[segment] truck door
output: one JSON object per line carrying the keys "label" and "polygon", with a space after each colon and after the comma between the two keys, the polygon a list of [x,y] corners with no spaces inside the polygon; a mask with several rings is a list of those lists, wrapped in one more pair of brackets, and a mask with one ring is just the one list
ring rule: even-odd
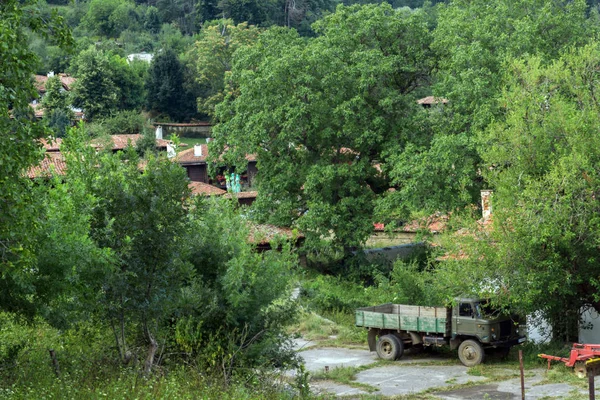
{"label": "truck door", "polygon": [[455,334],[469,335],[473,336],[477,335],[477,321],[474,308],[472,303],[466,302],[461,302],[458,306],[458,311],[455,316],[456,320],[456,330]]}

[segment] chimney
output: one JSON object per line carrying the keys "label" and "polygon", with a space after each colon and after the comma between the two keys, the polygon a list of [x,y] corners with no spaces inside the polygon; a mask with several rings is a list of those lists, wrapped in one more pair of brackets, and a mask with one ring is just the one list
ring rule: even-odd
{"label": "chimney", "polygon": [[201,157],[203,156],[202,149],[202,145],[198,144],[194,145],[194,157]]}
{"label": "chimney", "polygon": [[492,209],[491,198],[493,194],[493,190],[481,190],[482,212],[482,216],[484,221],[488,220],[492,213]]}
{"label": "chimney", "polygon": [[176,155],[175,147],[170,143],[168,144],[167,145],[167,157],[170,159],[175,157]]}
{"label": "chimney", "polygon": [[158,125],[156,129],[156,140],[162,140],[163,138],[163,131],[162,126]]}

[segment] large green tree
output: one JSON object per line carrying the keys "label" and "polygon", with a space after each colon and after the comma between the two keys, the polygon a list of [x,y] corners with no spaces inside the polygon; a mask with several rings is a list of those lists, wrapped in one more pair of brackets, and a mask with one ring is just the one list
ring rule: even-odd
{"label": "large green tree", "polygon": [[435,30],[433,46],[439,57],[438,65],[436,94],[448,99],[452,115],[439,129],[455,133],[484,129],[491,120],[502,112],[495,100],[501,94],[504,63],[513,58],[536,54],[547,60],[555,59],[567,46],[585,43],[596,28],[586,20],[586,0],[567,1],[529,0],[456,0],[440,7],[438,24]]}
{"label": "large green tree", "polygon": [[216,108],[218,124],[215,128],[215,154],[227,150],[229,161],[236,160],[241,167],[246,153],[255,153],[258,158],[259,174],[257,178],[259,194],[256,207],[265,219],[281,224],[296,224],[306,233],[309,244],[314,244],[326,237],[334,247],[349,249],[362,244],[372,230],[373,210],[377,194],[388,188],[379,184],[379,173],[374,164],[377,160],[383,161],[390,143],[404,143],[409,138],[416,106],[413,91],[426,82],[431,66],[427,25],[423,13],[393,10],[389,5],[339,7],[335,14],[328,16],[313,26],[318,35],[315,39],[303,39],[293,30],[274,28],[260,35],[257,44],[237,51],[225,101]]}
{"label": "large green tree", "polygon": [[258,29],[245,23],[234,25],[232,20],[221,20],[204,26],[193,48],[187,58],[195,73],[202,95],[198,100],[198,110],[212,116],[214,112],[214,106],[223,100],[225,87],[225,75],[231,70],[233,55],[238,48],[252,44],[256,39],[259,33]]}
{"label": "large green tree", "polygon": [[569,50],[561,59],[547,65],[538,56],[512,62],[505,75],[507,87],[499,102],[507,117],[491,125],[481,137],[485,176],[495,191],[492,202],[493,222],[491,229],[479,230],[472,236],[453,237],[469,258],[447,263],[442,269],[451,285],[460,286],[456,291],[469,290],[468,285],[485,293],[492,290],[502,304],[519,308],[523,312],[540,311],[553,325],[555,337],[567,341],[577,337],[577,324],[581,309],[590,305],[600,310],[598,259],[598,245],[600,241],[599,197],[600,141],[598,134],[600,104],[597,97],[599,77],[597,67],[600,60],[600,44],[595,43],[581,48]]}
{"label": "large green tree", "polygon": [[[48,223],[44,231],[52,240],[41,245],[42,265],[48,269],[54,266],[55,274],[69,294],[63,301],[55,300],[46,314],[58,322],[89,316],[99,317],[113,332],[120,358],[125,363],[144,357],[143,370],[147,375],[158,362],[155,357],[159,344],[178,361],[186,355],[209,366],[219,363],[224,378],[229,379],[239,367],[252,368],[274,361],[282,362],[293,358],[284,346],[286,341],[285,326],[294,316],[295,304],[289,298],[289,273],[296,259],[288,246],[282,245],[283,252],[274,251],[258,254],[249,242],[248,222],[236,211],[232,201],[213,202],[191,201],[185,170],[163,157],[151,156],[142,162],[132,148],[120,153],[99,153],[87,143],[87,133],[77,128],[64,140],[68,169],[64,183],[54,182],[48,201]],[[62,203],[58,199],[67,192],[72,195]]]}
{"label": "large green tree", "polygon": [[144,100],[143,77],[146,71],[137,69],[136,64],[130,65],[124,58],[103,50],[99,50],[93,45],[79,54],[75,62],[77,80],[73,88],[73,102],[75,106],[82,108],[88,120],[92,120],[99,117],[106,117],[119,110],[135,109],[141,107]]}
{"label": "large green tree", "polygon": [[147,108],[151,111],[158,114],[165,114],[173,120],[180,121],[193,114],[196,107],[195,102],[189,91],[184,88],[185,80],[185,67],[180,61],[176,53],[172,49],[167,49],[156,56],[153,61],[146,79],[145,86],[147,93]]}
{"label": "large green tree", "polygon": [[35,197],[30,189],[31,182],[26,176],[27,169],[40,160],[40,144],[38,140],[46,135],[41,125],[36,123],[28,103],[38,96],[32,78],[37,61],[35,55],[29,50],[25,30],[30,29],[62,45],[68,45],[72,39],[62,19],[53,12],[49,17],[42,15],[37,4],[32,1],[7,0],[0,3],[0,58],[2,65],[2,73],[0,77],[0,130],[3,142],[0,151],[0,309],[16,311],[32,311],[36,306],[32,300],[35,289],[31,283],[36,276],[33,234],[37,227],[36,216],[38,212]]}

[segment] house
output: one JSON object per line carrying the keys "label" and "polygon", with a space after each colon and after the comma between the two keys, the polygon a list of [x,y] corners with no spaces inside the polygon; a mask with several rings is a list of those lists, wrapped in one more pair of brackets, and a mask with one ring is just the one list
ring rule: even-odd
{"label": "house", "polygon": [[[106,147],[106,146],[110,146],[112,151],[116,152],[125,150],[128,146],[135,146],[138,141],[144,136],[140,134],[118,134],[116,135],[110,135],[106,142],[102,138],[96,139],[92,141],[91,145],[98,149],[102,149]],[[170,141],[162,139],[156,139],[156,148],[161,151],[166,151]]]}
{"label": "house", "polygon": [[[30,179],[47,178],[54,176],[58,176],[65,175],[66,171],[66,165],[64,156],[60,151],[60,147],[62,143],[62,138],[53,138],[49,139],[41,139],[40,142],[45,150],[45,154],[43,160],[37,165],[32,167],[27,171],[27,175]],[[130,145],[134,146],[138,140],[143,136],[139,134],[131,135],[111,135],[108,139],[108,143],[104,143],[100,140],[93,141],[90,145],[98,149],[102,148],[106,145],[111,146],[112,152],[122,151]],[[157,140],[156,145],[159,150],[166,150],[167,146],[169,142],[165,140]],[[139,164],[140,169],[144,168],[144,164]]]}
{"label": "house", "polygon": [[202,182],[193,181],[188,185],[192,192],[192,195],[197,196],[221,196],[226,194],[227,192],[215,186]]}
{"label": "house", "polygon": [[[35,75],[34,79],[39,98],[32,101],[30,105],[33,109],[35,117],[41,120],[44,116],[44,110],[41,106],[40,101],[46,92],[46,86],[48,79],[55,76],[53,72],[50,72],[46,75]],[[67,91],[71,91],[76,80],[76,78],[64,73],[59,73],[58,76],[62,85],[62,90]],[[71,107],[75,121],[84,120],[85,116],[82,110],[78,108]]]}
{"label": "house", "polygon": [[133,53],[128,55],[127,58],[128,63],[130,63],[134,61],[142,61],[147,63],[151,63],[154,57],[154,55],[150,53],[142,52],[140,53]]}
{"label": "house", "polygon": [[208,146],[205,144],[198,144],[191,148],[180,152],[172,159],[178,163],[184,168],[185,168],[189,179],[193,182],[211,183],[209,181],[207,160],[208,154]]}
{"label": "house", "polygon": [[46,178],[50,178],[56,176],[64,176],[66,173],[66,164],[64,156],[62,153],[55,151],[45,152],[43,160],[37,165],[29,168],[27,172],[27,177],[31,179]]}
{"label": "house", "polygon": [[305,236],[300,232],[289,228],[279,227],[267,224],[251,224],[248,225],[249,229],[249,234],[248,241],[256,246],[257,252],[262,252],[273,249],[274,242],[277,240],[281,240],[292,241],[292,244],[297,248],[301,246],[305,239]]}
{"label": "house", "polygon": [[435,105],[442,104],[447,104],[448,100],[444,98],[437,97],[431,96],[427,96],[427,97],[417,100],[417,104],[421,105],[424,108],[430,108]]}
{"label": "house", "polygon": [[[45,94],[46,90],[45,86],[49,78],[50,78],[55,76],[54,72],[50,72],[46,75],[34,75],[35,85],[37,90],[41,98]],[[63,73],[59,73],[58,75],[64,90],[69,91],[73,89],[73,85],[76,81],[76,78],[70,76],[70,75]]]}
{"label": "house", "polygon": [[249,191],[247,192],[228,193],[223,196],[226,198],[236,198],[238,202],[239,205],[244,206],[250,206],[255,201],[258,194],[258,192],[254,191]]}

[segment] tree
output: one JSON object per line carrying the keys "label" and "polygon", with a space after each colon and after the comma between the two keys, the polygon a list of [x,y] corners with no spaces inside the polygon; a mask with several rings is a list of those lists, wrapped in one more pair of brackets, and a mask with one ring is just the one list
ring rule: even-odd
{"label": "tree", "polygon": [[104,270],[104,274],[87,283],[97,292],[92,298],[100,300],[95,309],[105,316],[114,332],[121,359],[127,363],[131,357],[130,347],[134,337],[142,337],[147,348],[144,370],[147,375],[154,364],[154,358],[165,322],[175,308],[180,289],[190,274],[189,266],[179,256],[179,243],[186,231],[187,213],[183,202],[189,195],[185,170],[165,159],[149,158],[140,174],[138,156],[132,148],[124,154],[114,155],[110,152],[98,155],[87,143],[84,132],[76,132],[76,136],[67,138],[69,157],[69,185],[84,185],[87,193],[93,200],[88,208],[89,218],[89,236],[98,248],[108,250],[115,256],[112,265]]}
{"label": "tree", "polygon": [[145,85],[147,92],[147,105],[148,109],[154,112],[167,114],[173,120],[179,121],[189,114],[189,109],[194,107],[193,101],[184,89],[184,68],[173,50],[169,49],[156,56],[151,64],[150,69]]}
{"label": "tree", "polygon": [[80,53],[75,62],[77,71],[76,75],[77,79],[73,88],[73,102],[75,106],[83,109],[87,119],[91,121],[96,117],[107,116],[117,108],[119,100],[118,89],[110,74],[110,63],[107,54],[101,50],[97,50],[92,46]]}
{"label": "tree", "polygon": [[[289,297],[290,270],[296,260],[289,247],[282,243],[282,252],[272,251],[258,255],[248,241],[248,227],[231,202],[191,202],[185,170],[163,157],[149,156],[142,165],[133,147],[122,153],[99,153],[87,143],[85,131],[80,128],[72,131],[64,141],[68,167],[65,183],[55,182],[48,215],[52,217],[53,238],[65,240],[58,244],[49,243],[43,253],[45,266],[76,265],[69,269],[59,268],[75,287],[65,303],[55,302],[54,319],[96,315],[112,329],[121,360],[127,364],[142,353],[145,359],[143,370],[148,375],[156,363],[155,355],[159,344],[180,361],[182,352],[194,357],[195,362],[219,362],[227,380],[240,365],[253,370],[265,362],[289,360],[291,353],[285,351],[285,326],[294,316],[295,304]],[[73,195],[60,205],[57,199],[66,192]],[[78,244],[78,252],[71,250]]]}
{"label": "tree", "polygon": [[231,69],[233,55],[238,48],[250,45],[255,41],[258,35],[258,29],[243,23],[236,26],[231,20],[221,20],[205,25],[201,31],[198,39],[187,57],[196,73],[196,78],[203,94],[198,100],[198,110],[212,116],[214,112],[214,106],[224,99],[225,76]]}
{"label": "tree", "polygon": [[328,237],[332,246],[346,249],[361,245],[372,231],[373,211],[377,195],[386,189],[376,185],[379,174],[374,165],[376,160],[385,161],[386,150],[390,143],[404,143],[409,136],[412,118],[417,109],[412,92],[426,81],[431,64],[428,47],[429,35],[423,13],[394,11],[389,5],[338,7],[337,12],[314,24],[317,38],[305,40],[289,29],[273,28],[260,35],[255,46],[240,48],[236,53],[225,101],[216,108],[215,140],[212,152],[219,155],[226,151],[226,160],[243,166],[245,153],[257,154],[259,171],[257,178],[259,195],[256,205],[263,218],[285,225],[296,224],[307,236],[307,244],[315,244]]}
{"label": "tree", "polygon": [[491,120],[502,113],[494,99],[501,93],[504,61],[530,54],[538,54],[546,60],[555,59],[567,46],[585,43],[593,34],[594,27],[586,21],[586,5],[584,0],[570,1],[522,0],[515,1],[499,0],[489,1],[479,0],[475,1],[459,0],[441,6],[433,46],[439,56],[439,68],[436,77],[438,81],[434,91],[437,95],[448,99],[453,117],[445,123],[445,131],[450,133],[473,132],[484,129]]}
{"label": "tree", "polygon": [[91,0],[89,4],[88,9],[83,21],[84,25],[92,32],[98,35],[113,38],[118,37],[122,31],[128,28],[134,30],[133,25],[140,24],[140,16],[137,14],[134,3],[128,0]]}
{"label": "tree", "polygon": [[482,233],[462,244],[470,256],[468,260],[462,260],[460,268],[455,265],[447,266],[447,273],[455,274],[455,285],[463,279],[472,284],[474,279],[487,283],[480,291],[498,290],[500,304],[529,313],[539,311],[551,322],[555,339],[572,340],[577,337],[577,324],[582,309],[591,306],[600,310],[597,248],[600,236],[600,228],[598,195],[600,187],[597,171],[600,167],[599,139],[596,130],[599,123],[598,74],[596,66],[600,60],[600,44],[595,43],[581,48],[568,50],[561,59],[547,65],[538,56],[512,62],[505,76],[507,88],[498,102],[505,110],[506,118],[491,125],[482,136],[485,177],[495,191],[493,201],[493,229]]}
{"label": "tree", "polygon": [[36,140],[46,136],[42,125],[36,123],[32,117],[29,102],[37,96],[32,77],[37,60],[27,45],[25,30],[30,29],[66,47],[71,44],[72,38],[62,19],[54,11],[49,18],[44,18],[36,4],[31,1],[6,0],[0,3],[0,59],[2,59],[2,75],[0,81],[0,130],[4,138],[0,151],[0,278],[0,307],[4,310],[25,312],[33,314],[37,305],[32,300],[34,292],[32,281],[35,277],[34,233],[37,226],[36,217],[38,213],[36,199],[31,190],[31,182],[25,175],[26,169],[39,161],[40,143]]}
{"label": "tree", "polygon": [[59,110],[66,111],[70,110],[70,104],[69,93],[64,88],[60,76],[56,75],[49,78],[45,84],[46,92],[42,99],[41,103],[45,111],[52,112],[50,111]]}
{"label": "tree", "polygon": [[73,101],[74,105],[83,109],[87,119],[91,121],[95,118],[108,116],[118,110],[126,110],[140,108],[144,100],[143,85],[143,77],[146,70],[137,68],[138,64],[131,65],[122,57],[91,47],[79,54],[75,63],[77,80],[73,89]]}

